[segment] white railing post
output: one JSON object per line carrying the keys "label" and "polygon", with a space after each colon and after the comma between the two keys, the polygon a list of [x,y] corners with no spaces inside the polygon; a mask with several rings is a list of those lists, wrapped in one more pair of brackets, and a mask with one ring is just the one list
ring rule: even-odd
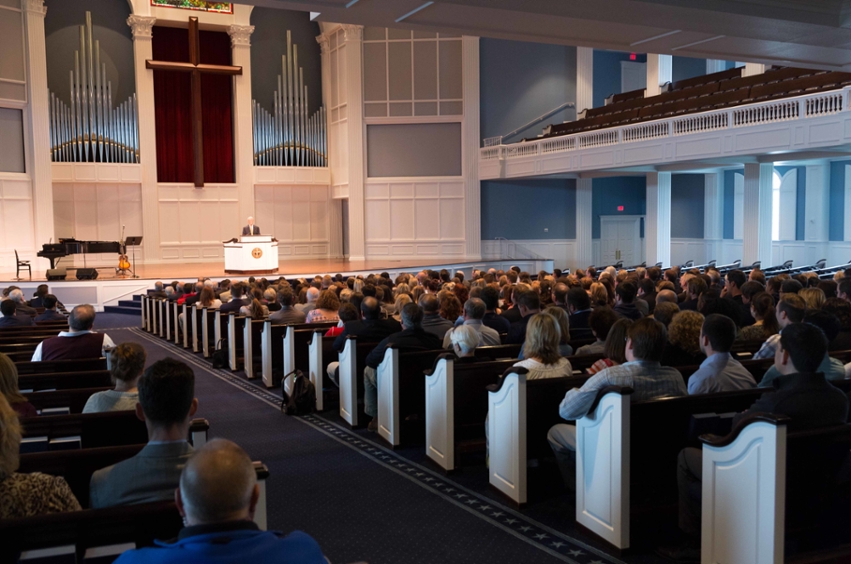
{"label": "white railing post", "polygon": [[387,347],[383,360],[376,370],[376,378],[378,391],[377,398],[378,408],[377,415],[378,434],[392,446],[398,446],[400,442],[399,388],[399,349],[394,347]]}

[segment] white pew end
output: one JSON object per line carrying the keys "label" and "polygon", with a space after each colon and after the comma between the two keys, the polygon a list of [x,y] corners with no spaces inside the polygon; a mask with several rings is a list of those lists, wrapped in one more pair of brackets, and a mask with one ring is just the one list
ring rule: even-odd
{"label": "white pew end", "polygon": [[319,413],[324,410],[324,397],[323,393],[325,369],[325,364],[323,356],[323,338],[326,330],[322,329],[318,329],[313,332],[311,341],[309,345],[309,377],[316,390],[316,409]]}
{"label": "white pew end", "polygon": [[454,414],[454,365],[455,355],[448,353],[439,355],[433,369],[425,373],[426,407],[426,455],[447,472],[455,469]]}
{"label": "white pew end", "polygon": [[526,381],[527,369],[520,367],[511,367],[502,375],[497,383],[488,387],[488,411],[487,424],[489,451],[489,483],[519,505],[527,502],[527,452]]}
{"label": "white pew end", "polygon": [[399,349],[391,343],[386,349],[384,358],[376,370],[378,411],[377,415],[378,421],[378,434],[393,447],[400,445],[399,386]]}
{"label": "white pew end", "polygon": [[341,418],[354,428],[358,425],[358,415],[357,380],[360,376],[357,372],[357,360],[356,356],[357,346],[357,339],[353,336],[349,336],[346,341],[343,351],[339,354],[339,380],[340,414]]}

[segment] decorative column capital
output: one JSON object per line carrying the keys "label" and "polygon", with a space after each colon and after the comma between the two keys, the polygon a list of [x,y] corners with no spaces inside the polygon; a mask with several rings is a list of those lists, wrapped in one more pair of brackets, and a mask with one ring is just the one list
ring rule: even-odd
{"label": "decorative column capital", "polygon": [[354,25],[348,24],[343,24],[342,27],[344,31],[346,41],[362,41],[363,35],[363,26]]}
{"label": "decorative column capital", "polygon": [[322,55],[328,54],[330,51],[330,39],[328,35],[324,33],[316,37],[316,41],[320,46],[320,50]]}
{"label": "decorative column capital", "polygon": [[38,15],[45,16],[48,8],[44,4],[44,0],[22,0],[22,8],[24,11]]}
{"label": "decorative column capital", "polygon": [[131,27],[132,35],[134,39],[152,39],[152,29],[156,21],[156,17],[150,17],[135,15],[130,15],[126,21],[127,25]]}
{"label": "decorative column capital", "polygon": [[235,48],[239,46],[250,47],[250,38],[255,29],[255,26],[236,25],[232,25],[227,28],[227,32],[231,39],[232,48]]}

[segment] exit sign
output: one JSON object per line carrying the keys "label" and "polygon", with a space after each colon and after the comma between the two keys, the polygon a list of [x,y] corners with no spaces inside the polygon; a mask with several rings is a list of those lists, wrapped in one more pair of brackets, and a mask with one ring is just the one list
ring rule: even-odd
{"label": "exit sign", "polygon": [[623,205],[619,205],[618,207],[617,205],[617,211],[624,211],[624,207]]}

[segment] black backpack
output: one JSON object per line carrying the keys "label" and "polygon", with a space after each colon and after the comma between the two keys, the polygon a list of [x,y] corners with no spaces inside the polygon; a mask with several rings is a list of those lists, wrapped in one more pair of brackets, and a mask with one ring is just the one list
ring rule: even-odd
{"label": "black backpack", "polygon": [[214,351],[211,356],[212,364],[214,369],[229,367],[229,352],[227,339],[220,339]]}
{"label": "black backpack", "polygon": [[[294,370],[295,376],[291,395],[288,395],[282,385],[282,394],[283,398],[281,410],[288,415],[306,415],[314,412],[316,403],[316,390],[314,384],[299,370]],[[283,378],[289,377],[289,374]]]}

